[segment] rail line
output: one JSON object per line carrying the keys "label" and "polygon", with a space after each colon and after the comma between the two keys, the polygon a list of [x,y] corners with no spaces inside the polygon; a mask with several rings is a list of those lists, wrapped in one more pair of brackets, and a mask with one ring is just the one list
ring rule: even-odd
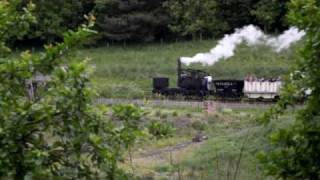
{"label": "rail line", "polygon": [[193,101],[171,100],[155,100],[133,99],[116,99],[102,98],[98,98],[95,103],[108,105],[127,104],[133,104],[138,106],[147,107],[157,107],[178,108],[184,108],[203,109],[208,105],[206,104],[210,104],[215,107],[213,108],[219,109],[223,109],[227,108],[234,109],[251,109],[260,108],[258,109],[268,108],[275,104],[272,102],[249,102],[221,101],[212,100],[206,101]]}

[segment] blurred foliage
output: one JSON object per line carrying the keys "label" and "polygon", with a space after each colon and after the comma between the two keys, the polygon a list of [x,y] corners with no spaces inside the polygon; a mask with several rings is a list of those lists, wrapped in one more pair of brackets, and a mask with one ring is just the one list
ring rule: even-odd
{"label": "blurred foliage", "polygon": [[320,86],[319,81],[320,73],[319,69],[320,65],[319,57],[320,49],[320,3],[316,0],[292,0],[290,7],[289,20],[302,29],[306,30],[307,34],[307,39],[306,44],[301,53],[302,58],[296,62],[291,73],[284,90],[280,102],[270,112],[265,115],[265,123],[271,122],[269,120],[276,119],[287,111],[288,108],[295,105],[305,94],[306,90],[311,90],[311,94],[306,99],[302,108],[295,113],[295,123],[291,126],[280,129],[271,135],[270,140],[272,147],[265,152],[260,154],[259,157],[265,166],[267,173],[279,179],[319,179],[320,177],[320,124]]}
{"label": "blurred foliage", "polygon": [[284,30],[287,26],[287,24],[286,15],[288,11],[287,4],[291,1],[289,0],[261,0],[257,3],[256,3],[251,11],[251,14],[254,15],[256,23],[259,25],[266,31],[273,32],[278,32]]}
{"label": "blurred foliage", "polygon": [[200,37],[200,39],[204,36],[209,37],[213,35],[220,35],[224,33],[226,29],[225,29],[227,25],[225,21],[216,17],[217,11],[219,11],[216,1],[208,0],[168,0],[165,5],[170,16],[170,22],[169,26],[172,31],[176,33],[180,34],[184,36],[188,35],[192,35],[193,39]]}
{"label": "blurred foliage", "polygon": [[169,0],[164,4],[170,16],[169,26],[172,31],[177,33],[182,36],[191,35],[195,38],[204,36],[207,37],[218,37],[226,33],[232,32],[236,28],[240,28],[245,25],[252,24],[257,25],[270,32],[276,32],[286,29],[285,16],[287,12],[286,4],[290,0],[213,0]]}
{"label": "blurred foliage", "polygon": [[[7,60],[0,64],[0,161],[0,179],[13,179],[17,180],[30,179],[114,179],[125,178],[125,174],[116,165],[122,158],[123,153],[133,144],[140,131],[138,125],[142,115],[141,110],[133,106],[116,106],[111,113],[117,118],[117,122],[106,118],[107,108],[94,106],[93,98],[94,94],[89,78],[86,61],[76,62],[70,54],[71,50],[79,46],[83,41],[94,33],[92,30],[94,17],[87,17],[89,23],[81,26],[74,31],[70,30],[64,33],[63,37],[64,41],[60,43],[56,43],[45,46],[45,51],[40,53],[23,52],[20,57],[13,61]],[[34,6],[26,7],[23,14],[15,11],[17,4],[1,1],[0,6],[1,17],[0,30],[1,37],[0,41],[5,47],[7,38],[19,35],[28,30],[24,25],[19,32],[20,26],[11,26],[32,19],[28,9]],[[48,78],[40,83],[34,79],[40,75]],[[30,93],[32,81],[33,94]],[[118,126],[118,122],[122,123],[122,126]]]}
{"label": "blurred foliage", "polygon": [[107,39],[116,40],[147,41],[152,41],[158,36],[164,36],[167,30],[166,26],[168,18],[162,7],[162,3],[166,0],[104,0],[96,1],[95,11],[97,15],[97,27],[100,32],[101,36]]}

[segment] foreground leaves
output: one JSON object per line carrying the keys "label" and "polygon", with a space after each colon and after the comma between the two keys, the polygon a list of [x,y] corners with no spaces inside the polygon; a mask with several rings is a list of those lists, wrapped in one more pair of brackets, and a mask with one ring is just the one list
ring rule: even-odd
{"label": "foreground leaves", "polygon": [[[92,89],[86,62],[74,61],[69,53],[94,32],[90,29],[93,24],[88,16],[89,23],[80,27],[75,31],[69,31],[64,34],[64,41],[46,46],[44,52],[39,54],[33,54],[27,51],[21,54],[20,58],[13,60],[4,59],[0,66],[0,178],[23,179],[27,178],[34,179],[117,179],[125,175],[117,167],[117,162],[122,159],[122,154],[129,146],[133,144],[139,131],[138,126],[142,114],[135,106],[120,106],[114,110],[113,115],[118,118],[119,122],[124,122],[121,131],[114,121],[105,117],[103,108],[95,107],[92,99],[95,94]],[[0,17],[10,24],[1,23],[0,34],[5,34],[12,29],[10,25],[21,18],[12,18],[11,14]],[[0,11],[8,13],[15,9],[8,4],[3,4],[1,0]],[[0,43],[6,45],[6,38],[0,38]]]}
{"label": "foreground leaves", "polygon": [[267,122],[271,119],[277,118],[281,114],[285,113],[287,108],[294,105],[299,101],[299,97],[304,96],[307,91],[311,92],[307,98],[304,107],[295,114],[295,120],[294,125],[283,129],[277,130],[271,137],[272,150],[267,151],[259,156],[266,168],[267,173],[278,178],[287,179],[320,179],[320,113],[319,109],[320,105],[320,86],[319,82],[320,78],[320,60],[319,62],[320,54],[320,6],[319,1],[313,0],[292,0],[290,7],[289,19],[302,29],[306,30],[307,34],[307,39],[305,47],[301,53],[303,58],[295,64],[295,68],[291,75],[290,80],[287,85],[282,99],[274,109],[266,116]]}

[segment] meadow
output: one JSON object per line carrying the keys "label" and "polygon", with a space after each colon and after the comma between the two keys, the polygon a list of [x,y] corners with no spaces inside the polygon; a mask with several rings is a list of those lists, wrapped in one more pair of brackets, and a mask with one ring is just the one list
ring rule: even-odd
{"label": "meadow", "polygon": [[[91,63],[95,68],[93,75],[94,84],[96,85],[101,96],[109,98],[141,98],[150,96],[152,88],[152,77],[163,76],[170,78],[170,86],[176,86],[176,77],[177,59],[182,56],[192,56],[200,52],[207,52],[216,45],[217,40],[204,40],[200,41],[179,42],[165,43],[158,43],[139,45],[108,45],[96,48],[84,48],[76,51],[78,58],[90,57]],[[294,46],[290,49],[280,53],[275,53],[269,48],[264,46],[250,47],[242,44],[236,51],[235,56],[227,60],[222,60],[212,66],[203,66],[199,64],[192,65],[187,68],[194,68],[204,70],[211,74],[216,79],[242,79],[249,74],[253,74],[262,77],[275,77],[286,74],[293,63],[297,58],[297,51],[301,43]]]}
{"label": "meadow", "polygon": [[[207,114],[197,110],[181,108],[180,109],[156,108],[145,108],[144,110],[149,113],[145,118],[145,136],[135,146],[132,153],[127,155],[121,166],[127,172],[131,172],[138,180],[151,179],[159,180],[162,179],[174,179],[231,180],[266,179],[273,179],[264,175],[262,167],[258,160],[257,155],[262,151],[271,148],[267,142],[270,132],[283,127],[287,126],[293,122],[290,115],[282,116],[279,121],[274,121],[266,126],[259,124],[256,120],[266,111],[259,109],[247,109],[243,110],[221,109],[211,114]],[[151,134],[154,129],[149,128],[148,124],[155,121],[164,124],[169,124],[174,129],[168,136],[157,138]],[[200,142],[195,142],[182,147],[181,144],[192,142],[193,137],[200,133],[209,138]]]}

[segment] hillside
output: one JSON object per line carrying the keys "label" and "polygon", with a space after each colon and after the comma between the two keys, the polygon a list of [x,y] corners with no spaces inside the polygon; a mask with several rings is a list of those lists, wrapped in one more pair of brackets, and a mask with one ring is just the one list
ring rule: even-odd
{"label": "hillside", "polygon": [[[166,76],[171,78],[170,86],[175,86],[176,76],[176,62],[178,57],[183,56],[192,56],[199,52],[207,52],[216,45],[216,40],[207,40],[203,41],[184,42],[174,43],[155,44],[139,45],[130,45],[126,47],[119,46],[94,48],[78,50],[78,57],[89,57],[93,60],[91,62],[96,68],[94,75],[94,80],[99,90],[101,96],[117,98],[142,98],[150,95],[152,84],[151,77],[158,76]],[[235,56],[227,60],[223,60],[212,66],[192,65],[189,67],[205,70],[211,74],[215,79],[242,79],[248,74],[254,74],[260,76],[264,76],[273,77],[286,74],[291,65],[297,57],[296,54],[299,44],[286,51],[278,54],[266,47],[261,46],[252,48],[243,45],[237,49]]]}
{"label": "hillside", "polygon": [[[157,139],[150,134],[139,142],[135,147],[130,162],[130,157],[127,156],[122,166],[127,172],[132,172],[139,179],[153,179],[157,180],[164,179],[197,179],[210,180],[233,179],[243,180],[260,179],[274,179],[266,177],[263,173],[262,167],[257,158],[257,154],[262,151],[271,147],[266,141],[269,133],[278,129],[292,124],[292,120],[290,114],[283,116],[280,121],[272,121],[269,126],[260,125],[256,120],[266,111],[262,109],[244,109],[240,110],[222,109],[210,114],[206,114],[196,109],[184,108],[146,108],[148,115],[145,123],[159,122],[163,124],[168,124],[174,128],[172,133],[164,138]],[[199,142],[191,142],[191,139],[200,132],[209,139]]]}

